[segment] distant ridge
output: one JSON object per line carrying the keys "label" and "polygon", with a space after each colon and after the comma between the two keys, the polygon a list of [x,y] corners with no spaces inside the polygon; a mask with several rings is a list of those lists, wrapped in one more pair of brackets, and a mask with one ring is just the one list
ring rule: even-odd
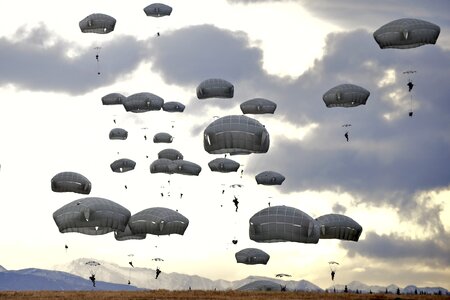
{"label": "distant ridge", "polygon": [[97,281],[95,289],[92,285],[91,281],[69,273],[58,271],[54,271],[30,268],[31,269],[26,269],[11,271],[6,271],[0,272],[0,290],[22,291],[41,290],[57,291],[72,290],[76,291],[89,290],[109,290],[113,291],[117,290],[139,290],[134,286]]}
{"label": "distant ridge", "polygon": [[[212,280],[201,276],[176,273],[161,273],[159,278],[155,280],[155,270],[147,268],[131,268],[100,260],[101,266],[97,273],[96,287],[94,288],[88,278],[89,274],[84,262],[93,259],[81,258],[67,264],[56,266],[59,271],[32,268],[8,271],[0,265],[0,290],[71,290],[75,291],[82,290],[103,290],[116,291],[150,289],[186,290],[190,288],[200,290],[272,290],[277,291],[286,286],[287,291],[315,291],[320,292],[325,290],[306,280],[285,280],[260,276],[249,276],[243,279],[234,281],[220,280]],[[353,281],[347,284],[348,292],[355,292],[370,293],[385,293],[387,288],[389,293],[396,293],[398,288],[402,294],[409,294],[420,293],[449,295],[448,289],[440,287],[419,287],[412,285],[401,288],[393,284],[388,286],[368,285],[358,281]],[[336,291],[341,292],[345,289],[345,285],[335,285]],[[329,287],[326,291],[331,292],[334,287]],[[129,279],[131,284],[127,284]]]}

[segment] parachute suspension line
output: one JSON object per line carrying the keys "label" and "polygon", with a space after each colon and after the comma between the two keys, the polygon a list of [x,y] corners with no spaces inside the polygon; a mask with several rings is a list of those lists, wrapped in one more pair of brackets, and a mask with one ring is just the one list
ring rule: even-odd
{"label": "parachute suspension line", "polygon": [[412,117],[413,115],[413,96],[411,93],[410,98],[410,106],[409,117]]}
{"label": "parachute suspension line", "polygon": [[93,48],[96,50],[96,54],[95,56],[96,60],[96,64],[97,68],[96,67],[97,75],[101,75],[100,68],[100,55],[99,57],[101,47],[98,46]]}

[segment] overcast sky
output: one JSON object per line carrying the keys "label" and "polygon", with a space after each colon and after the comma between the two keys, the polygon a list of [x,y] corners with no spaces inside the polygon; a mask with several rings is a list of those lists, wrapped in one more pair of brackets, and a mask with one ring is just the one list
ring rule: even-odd
{"label": "overcast sky", "polygon": [[[252,274],[273,277],[277,273],[293,274],[293,279],[311,281],[324,288],[331,286],[327,261],[340,261],[336,283],[345,284],[357,279],[366,283],[450,287],[450,105],[448,99],[450,95],[450,3],[446,0],[385,0],[369,3],[353,0],[335,1],[256,1],[220,0],[166,1],[173,9],[171,17],[149,18],[142,11],[148,2],[77,1],[70,3],[52,0],[37,2],[21,1],[0,3],[0,123],[3,133],[0,151],[0,207],[3,229],[0,264],[9,269],[30,267],[51,268],[80,257],[90,257],[127,265],[129,253],[133,253],[137,265],[153,268],[152,257],[165,257],[164,271],[194,274],[215,279],[237,280]],[[163,206],[178,210],[191,221],[184,236],[148,237],[142,241],[116,242],[112,234],[93,236],[59,232],[51,216],[56,209],[83,195],[51,192],[50,179],[61,171],[80,172],[92,182],[91,196],[107,198],[125,206],[133,213],[149,207]],[[238,104],[254,97],[267,98],[279,104],[275,114],[254,116],[270,131],[271,143],[268,153],[232,157],[243,165],[244,175],[212,173],[207,163],[218,156],[208,154],[203,148],[203,129],[218,116],[241,114]],[[282,243],[260,244],[248,239],[248,219],[267,204],[294,206],[314,217],[334,212],[348,215],[362,225],[363,232],[358,243],[323,239],[317,244]],[[437,44],[406,50],[380,50],[373,37],[373,32],[389,21],[406,17],[424,19],[442,27]],[[127,113],[122,106],[102,106],[101,97],[114,91],[127,96],[140,92],[151,92],[169,101],[180,101],[186,105],[185,113],[150,112],[139,114]],[[178,149],[185,158],[202,166],[200,176],[150,174],[149,167],[159,151],[169,147]],[[325,107],[321,95],[342,82],[363,86],[371,93],[366,105],[348,109]],[[195,93],[196,85],[208,78],[224,78],[235,86],[235,98],[198,100]],[[91,13],[105,13],[117,18],[116,30],[106,35],[82,34],[77,23]],[[234,253],[246,247],[258,247],[272,256],[266,266],[249,266],[235,263]],[[286,179],[281,187],[257,186],[254,176],[265,169],[283,173]],[[136,170],[123,174],[113,173],[108,164],[123,156],[137,161]],[[153,144],[151,137],[160,130],[171,133],[175,138],[171,145]],[[117,125],[129,131],[127,141],[109,141],[108,132]],[[417,70],[411,77],[415,85],[411,93],[414,116],[408,118],[411,102],[405,70]],[[350,142],[345,142],[343,124],[352,124],[349,130]],[[98,77],[95,47],[101,47]],[[241,206],[236,214],[232,200],[237,195]],[[229,188],[234,183],[243,184],[241,189]],[[171,197],[160,197],[160,192],[171,192]]]}

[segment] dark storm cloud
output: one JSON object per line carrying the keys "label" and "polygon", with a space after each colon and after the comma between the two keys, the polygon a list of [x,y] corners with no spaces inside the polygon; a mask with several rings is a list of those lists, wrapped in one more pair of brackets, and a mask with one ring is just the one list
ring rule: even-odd
{"label": "dark storm cloud", "polygon": [[350,257],[354,257],[356,255],[368,258],[380,260],[384,262],[389,261],[400,263],[402,264],[408,262],[418,265],[429,265],[442,268],[446,268],[450,267],[450,245],[447,243],[450,238],[450,234],[445,232],[432,238],[427,238],[414,240],[400,237],[394,234],[388,235],[379,235],[373,232],[368,232],[364,240],[357,243],[341,243],[341,247],[347,250]]}
{"label": "dark storm cloud", "polygon": [[[450,74],[450,53],[432,45],[408,51],[385,51],[378,49],[371,39],[370,33],[361,31],[333,34],[328,38],[324,57],[294,82],[280,90],[278,113],[294,124],[301,124],[307,121],[316,123],[320,126],[301,142],[285,139],[272,146],[265,158],[257,156],[247,167],[247,171],[255,172],[266,163],[268,155],[272,164],[288,177],[282,189],[289,191],[308,189],[346,191],[356,193],[370,201],[393,201],[398,204],[407,205],[406,199],[421,190],[445,187],[450,184],[450,172],[446,165],[450,160],[450,139],[447,134],[450,129],[450,106],[447,100],[450,88],[446,83]],[[366,105],[353,108],[326,108],[321,97],[326,90],[340,83],[351,83],[359,85],[372,92]],[[415,106],[419,105],[412,119],[407,116],[409,109],[409,97],[406,86],[407,79],[401,71],[412,66],[418,70],[413,102]],[[386,70],[394,70],[398,78],[395,84],[380,87],[376,84],[384,75]],[[396,107],[388,94],[401,90],[400,98],[404,100],[403,105]],[[383,114],[399,113],[400,117],[390,120],[384,119]],[[345,142],[344,133],[349,129],[350,143]],[[348,129],[340,126],[348,123],[353,124]]]}
{"label": "dark storm cloud", "polygon": [[[103,85],[109,85],[116,81],[126,74],[134,70],[143,59],[146,47],[144,42],[139,42],[132,37],[124,36],[119,36],[112,41],[101,45],[100,56],[101,81],[98,79],[95,52],[91,47],[84,49],[76,48],[71,42],[67,41],[48,30],[45,26],[41,25],[30,30],[19,29],[15,37],[11,38],[0,38],[0,60],[1,64],[0,73],[0,85],[12,84],[21,89],[28,90],[62,92],[73,94],[83,94],[99,86],[99,81]],[[71,58],[66,54],[72,49],[80,54]]]}
{"label": "dark storm cloud", "polygon": [[[195,98],[195,88],[203,81],[210,78],[223,78],[233,84],[238,81],[242,81],[250,74],[261,74],[262,56],[261,49],[250,46],[247,35],[241,32],[235,32],[218,28],[211,25],[201,25],[183,28],[160,37],[157,42],[152,45],[151,54],[153,69],[160,74],[167,83],[185,86],[191,89]],[[236,104],[236,93],[234,99],[220,99],[213,104],[224,107]],[[209,99],[193,101],[189,107],[191,111],[201,110],[201,106]]]}
{"label": "dark storm cloud", "polygon": [[362,28],[373,31],[386,23],[396,19],[405,18],[416,18],[423,19],[441,26],[444,28],[450,28],[450,21],[448,17],[448,11],[450,11],[450,2],[446,0],[434,0],[430,1],[412,0],[393,0],[367,1],[344,0],[340,1],[316,0],[317,1],[301,0],[279,0],[275,1],[271,0],[228,0],[229,3],[243,3],[247,4],[254,3],[267,3],[274,2],[297,3],[303,8],[325,21],[337,24],[351,30]]}

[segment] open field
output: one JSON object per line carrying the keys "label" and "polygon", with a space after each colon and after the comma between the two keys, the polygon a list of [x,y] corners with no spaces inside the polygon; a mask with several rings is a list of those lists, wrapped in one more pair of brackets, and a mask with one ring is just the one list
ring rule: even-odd
{"label": "open field", "polygon": [[120,292],[98,291],[90,291],[92,292],[83,291],[0,291],[0,300],[13,299],[88,299],[99,300],[106,299],[110,300],[145,299],[153,300],[160,299],[171,299],[175,300],[186,299],[204,299],[217,300],[228,299],[245,300],[288,299],[380,299],[397,299],[408,300],[419,299],[423,300],[440,299],[450,299],[450,295],[406,295],[384,294],[356,294],[350,293],[346,294],[342,293],[337,294],[331,293],[303,292],[250,292],[228,291],[175,291],[157,290],[159,291]]}

